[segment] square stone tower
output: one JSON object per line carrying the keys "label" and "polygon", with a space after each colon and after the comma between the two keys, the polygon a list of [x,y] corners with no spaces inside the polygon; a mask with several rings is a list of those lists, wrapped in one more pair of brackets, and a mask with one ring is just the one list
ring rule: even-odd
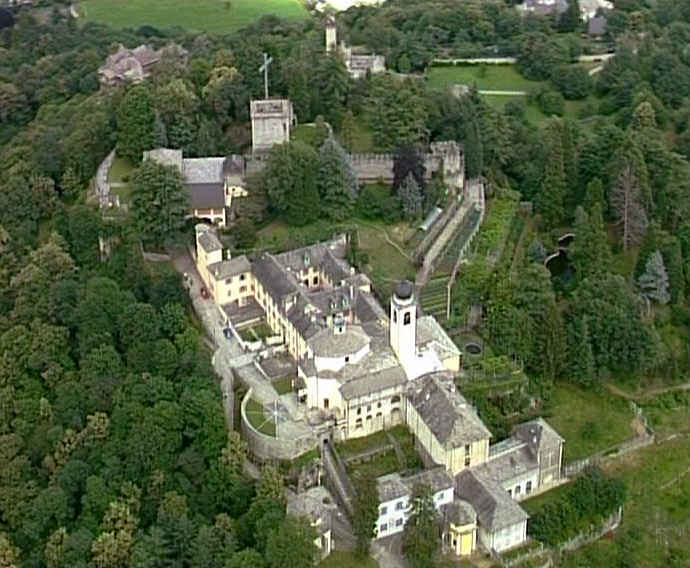
{"label": "square stone tower", "polygon": [[250,102],[250,113],[252,125],[252,149],[254,153],[260,153],[268,151],[274,145],[289,141],[291,128],[295,120],[292,102],[285,99],[265,99]]}

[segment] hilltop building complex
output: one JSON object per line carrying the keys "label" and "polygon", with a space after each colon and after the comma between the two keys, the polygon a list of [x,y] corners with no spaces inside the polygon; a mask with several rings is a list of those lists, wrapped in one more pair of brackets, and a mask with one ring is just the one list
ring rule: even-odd
{"label": "hilltop building complex", "polygon": [[370,280],[345,262],[348,244],[346,236],[280,254],[264,253],[251,262],[246,256],[226,257],[212,227],[200,223],[196,233],[197,268],[224,321],[231,330],[248,316],[265,321],[284,351],[294,360],[297,372],[297,401],[312,419],[315,445],[365,436],[399,424],[408,426],[427,469],[417,479],[389,476],[378,480],[381,505],[376,534],[381,537],[401,531],[410,510],[409,502],[414,484],[422,481],[433,487],[438,511],[446,520],[444,533],[448,546],[463,554],[473,551],[477,541],[497,553],[525,541],[527,516],[517,503],[522,497],[560,480],[563,440],[543,419],[519,425],[511,438],[490,446],[491,433],[468,402],[456,388],[454,378],[461,366],[461,353],[433,316],[419,315],[413,285],[405,280],[396,286],[387,311],[382,308],[373,294]]}

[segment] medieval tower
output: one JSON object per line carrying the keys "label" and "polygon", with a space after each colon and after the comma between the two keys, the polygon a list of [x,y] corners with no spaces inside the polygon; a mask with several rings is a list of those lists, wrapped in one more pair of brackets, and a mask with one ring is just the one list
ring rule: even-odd
{"label": "medieval tower", "polygon": [[337,28],[335,18],[332,16],[328,16],[326,20],[326,54],[334,53],[337,48]]}
{"label": "medieval tower", "polygon": [[292,103],[288,100],[282,99],[251,100],[250,110],[252,129],[252,152],[257,153],[268,151],[274,145],[289,142],[291,129],[295,119]]}

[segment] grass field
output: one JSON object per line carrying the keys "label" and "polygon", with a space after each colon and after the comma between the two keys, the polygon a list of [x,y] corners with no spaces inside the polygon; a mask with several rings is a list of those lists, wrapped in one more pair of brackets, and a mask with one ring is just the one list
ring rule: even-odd
{"label": "grass field", "polygon": [[268,436],[275,437],[276,435],[276,427],[275,423],[266,411],[261,403],[252,398],[247,402],[246,411],[247,418],[253,427],[260,432]]}
{"label": "grass field", "polygon": [[627,498],[624,506],[623,519],[614,539],[602,539],[569,555],[563,564],[563,568],[574,568],[602,566],[637,566],[641,568],[664,566],[678,568],[690,566],[690,468],[690,438],[685,436],[668,443],[648,447],[613,462],[606,468],[609,472],[624,479],[627,485]]}
{"label": "grass field", "polygon": [[529,91],[536,91],[544,84],[541,82],[528,80],[519,73],[513,65],[489,65],[483,66],[474,65],[441,67],[432,67],[427,74],[428,85],[433,88],[444,88],[456,84],[476,85],[479,90]]}
{"label": "grass field", "polygon": [[632,413],[626,402],[605,392],[600,393],[585,391],[566,383],[560,383],[555,386],[547,409],[549,422],[565,439],[564,449],[566,462],[584,458],[598,451],[604,450],[632,437],[634,433],[631,427]]}
{"label": "grass field", "polygon": [[307,19],[308,13],[299,0],[138,0],[87,0],[80,4],[80,12],[86,20],[107,24],[116,28],[136,28],[143,25],[149,25],[159,28],[179,26],[189,30],[200,30],[212,32],[231,32],[252,23],[264,15],[273,14],[288,20]]}

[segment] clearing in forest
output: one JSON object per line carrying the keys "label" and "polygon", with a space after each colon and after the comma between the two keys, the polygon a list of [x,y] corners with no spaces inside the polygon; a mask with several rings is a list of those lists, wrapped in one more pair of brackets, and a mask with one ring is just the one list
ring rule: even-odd
{"label": "clearing in forest", "polygon": [[249,25],[263,16],[271,14],[290,20],[307,19],[308,13],[299,0],[87,0],[79,5],[79,12],[86,20],[107,24],[116,28],[136,28],[143,25],[148,25],[159,28],[179,26],[189,30],[199,30],[213,32],[230,32]]}

